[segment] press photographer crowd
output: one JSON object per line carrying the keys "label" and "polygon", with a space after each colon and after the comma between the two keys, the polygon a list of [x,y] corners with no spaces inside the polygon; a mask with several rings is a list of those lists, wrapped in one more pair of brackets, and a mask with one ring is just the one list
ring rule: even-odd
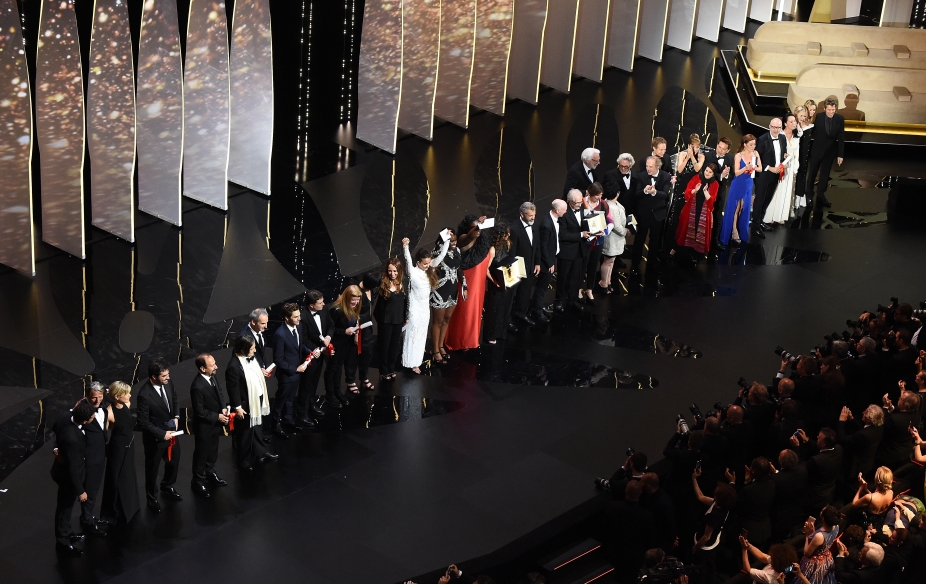
{"label": "press photographer crowd", "polygon": [[891,302],[846,323],[851,330],[826,335],[824,343],[803,354],[776,347],[781,367],[764,382],[740,380],[732,400],[720,399],[708,412],[691,403],[690,416],[679,414],[660,461],[651,465],[647,455],[628,448],[626,462],[608,479],[596,478],[596,485],[613,496],[604,513],[602,529],[605,547],[621,582],[674,582],[684,573],[691,582],[835,584],[926,582],[926,525],[923,502],[926,443],[921,437],[926,416],[926,340],[920,319],[926,312],[926,302],[918,311],[892,297]]}

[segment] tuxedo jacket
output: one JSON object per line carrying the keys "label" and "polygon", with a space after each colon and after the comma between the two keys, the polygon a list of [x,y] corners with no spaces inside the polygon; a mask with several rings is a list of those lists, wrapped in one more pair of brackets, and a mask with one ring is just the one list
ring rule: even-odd
{"label": "tuxedo jacket", "polygon": [[[661,158],[660,170],[661,170],[671,175],[675,174],[675,169],[672,167],[671,156],[667,155]],[[650,156],[648,155],[643,157],[639,160],[638,167],[639,174],[644,175],[646,174],[646,159]]]}
{"label": "tuxedo jacket", "polygon": [[[559,238],[560,248],[559,259],[572,260],[577,259],[586,255],[588,251],[588,246],[583,244],[581,232],[589,230],[587,222],[584,218],[580,223],[576,220],[575,213],[570,207],[560,219],[559,217]],[[584,209],[580,209],[584,217]]]}
{"label": "tuxedo jacket", "polygon": [[70,420],[72,416],[71,411],[65,411],[58,418],[51,429],[55,433],[58,455],[54,460],[51,472],[52,479],[60,486],[70,488],[77,494],[84,492],[85,462],[85,437],[78,426]]}
{"label": "tuxedo jacket", "polygon": [[254,356],[262,369],[266,369],[266,345],[268,341],[269,331],[264,331],[261,336],[264,339],[262,340],[251,330],[248,324],[239,334],[239,336],[250,336],[255,338],[256,343]]}
{"label": "tuxedo jacket", "polygon": [[[763,166],[762,172],[765,172],[765,167],[770,166],[774,166],[775,160],[774,142],[769,133],[764,133],[757,139],[756,150],[759,156]],[[780,149],[780,160],[782,163],[787,152],[787,140],[781,131],[777,138]],[[778,173],[769,173],[773,175]]]}
{"label": "tuxedo jacket", "polygon": [[219,385],[217,376],[211,377],[216,382],[215,386],[208,382],[201,374],[197,373],[191,385],[190,390],[193,414],[194,432],[198,434],[218,432],[224,424],[220,422],[218,418],[222,410],[230,403],[227,394]]}
{"label": "tuxedo jacket", "polygon": [[[85,461],[87,466],[101,465],[105,464],[106,454],[106,445],[108,437],[107,432],[104,427],[101,427],[95,417],[91,422],[81,427],[85,437]],[[104,415],[104,424],[106,423]]]}
{"label": "tuxedo jacket", "polygon": [[837,425],[837,439],[846,449],[848,454],[854,459],[850,468],[850,477],[860,471],[867,472],[873,468],[876,454],[884,433],[884,426],[877,426],[861,427],[851,432],[846,431],[847,422],[839,421]]}
{"label": "tuxedo jacket", "polygon": [[[537,264],[536,257],[536,251],[539,246],[539,241],[536,223],[525,228],[519,216],[511,223],[510,236],[512,253],[517,256],[523,257],[525,262],[526,270],[532,277],[532,267]],[[528,229],[531,233],[529,238]]]}
{"label": "tuxedo jacket", "polygon": [[844,125],[845,121],[843,116],[837,113],[832,117],[830,132],[826,131],[826,116],[825,112],[816,113],[812,135],[813,141],[811,149],[811,158],[822,158],[827,154],[832,155],[832,149],[835,148],[835,155],[838,157],[844,157]]}
{"label": "tuxedo jacket", "polygon": [[[274,334],[273,354],[279,383],[285,383],[299,380],[299,374],[296,370],[305,360],[310,350],[314,349],[315,345],[310,344],[306,327],[303,323],[296,327],[298,334],[298,342],[291,332],[289,326],[284,323],[277,328]],[[327,315],[327,310],[321,311],[323,322]],[[316,340],[316,344],[320,342]]]}
{"label": "tuxedo jacket", "polygon": [[320,317],[321,329],[320,331],[317,325],[310,309],[306,309],[303,313],[302,324],[306,334],[305,343],[309,351],[319,348],[323,348],[323,341],[324,337],[334,337],[335,325],[331,317],[328,309],[323,309],[317,313]]}
{"label": "tuxedo jacket", "polygon": [[152,385],[149,379],[142,384],[137,399],[137,424],[142,428],[144,440],[164,441],[164,431],[176,429],[169,424],[179,413],[177,394],[172,381],[168,382],[165,386],[169,407],[165,405],[164,401]]}
{"label": "tuxedo jacket", "polygon": [[655,179],[656,194],[650,195],[645,193],[644,188],[652,183],[652,177],[645,172],[638,175],[637,189],[635,193],[635,205],[638,219],[646,221],[653,220],[659,222],[665,220],[667,212],[667,200],[672,189],[671,176],[661,169]]}
{"label": "tuxedo jacket", "polygon": [[633,214],[635,207],[634,193],[636,192],[638,181],[638,177],[632,170],[628,173],[630,176],[629,189],[623,179],[623,175],[618,167],[605,173],[603,186],[605,194],[605,198],[612,199],[615,193],[619,193],[618,201],[625,209],[627,215]]}
{"label": "tuxedo jacket", "polygon": [[805,463],[808,473],[808,493],[810,497],[809,503],[814,506],[831,500],[836,481],[842,471],[843,451],[842,446],[837,444],[833,449],[821,451],[809,459]]}
{"label": "tuxedo jacket", "polygon": [[[587,188],[593,181],[589,179],[589,177],[585,169],[584,163],[580,160],[571,166],[568,171],[564,187],[563,194],[566,195],[571,189],[578,189],[584,196]],[[597,168],[592,170],[592,175],[595,181],[600,181],[601,176]]]}
{"label": "tuxedo jacket", "polygon": [[539,232],[538,252],[535,258],[535,265],[539,265],[542,270],[547,270],[556,263],[557,253],[557,244],[558,238],[554,221],[556,221],[549,212],[545,212],[540,223]]}
{"label": "tuxedo jacket", "polygon": [[[734,170],[734,154],[729,152],[722,157],[717,156],[716,151],[712,150],[705,154],[705,165],[711,163],[715,164],[718,169],[717,181],[721,184],[721,188],[729,185],[735,175]],[[730,172],[725,180],[719,176],[723,172],[724,168],[729,168]],[[718,164],[720,160],[723,160],[723,165]]]}

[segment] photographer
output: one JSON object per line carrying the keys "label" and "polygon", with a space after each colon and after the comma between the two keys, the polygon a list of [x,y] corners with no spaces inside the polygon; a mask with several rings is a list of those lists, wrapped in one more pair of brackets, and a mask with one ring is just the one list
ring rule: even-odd
{"label": "photographer", "polygon": [[664,489],[660,488],[659,476],[652,472],[647,472],[642,477],[640,482],[643,490],[641,505],[653,515],[657,545],[668,553],[673,552],[678,542],[678,532],[676,526],[676,514],[673,501]]}
{"label": "photographer", "polygon": [[760,547],[765,547],[771,538],[771,514],[775,498],[775,484],[771,479],[771,465],[765,457],[758,457],[752,461],[751,465],[745,468],[745,479],[742,485],[737,485],[736,505],[734,509],[735,515],[739,518],[741,527],[747,530],[752,540]]}
{"label": "photographer", "polygon": [[879,358],[876,341],[870,337],[862,337],[856,344],[857,357],[853,359],[845,359],[841,364],[841,369],[846,380],[846,403],[853,412],[857,413],[868,404],[877,401],[882,392],[878,392],[883,375],[883,369]]}
{"label": "photographer", "polygon": [[919,356],[919,350],[911,345],[912,333],[906,329],[899,329],[894,334],[895,341],[894,344],[896,351],[891,357],[889,369],[892,377],[892,381],[903,381],[912,388],[915,384],[915,377],[918,372],[917,363]]}
{"label": "photographer", "polygon": [[808,510],[814,511],[832,503],[835,494],[836,482],[842,472],[843,451],[841,446],[836,443],[836,434],[831,428],[822,428],[818,433],[816,441],[811,443],[807,435],[803,430],[799,430],[796,436],[792,436],[792,445],[796,448],[800,447],[806,452],[804,465],[807,469],[808,479]]}
{"label": "photographer", "polygon": [[909,430],[911,426],[915,427],[918,415],[920,400],[919,395],[905,391],[901,396],[897,409],[886,393],[881,400],[885,411],[883,437],[877,451],[875,459],[875,466],[886,466],[894,471],[909,461],[913,446],[913,442]]}
{"label": "photographer", "polygon": [[742,407],[732,404],[727,410],[726,418],[721,427],[721,436],[726,438],[730,446],[727,458],[727,468],[732,468],[741,480],[744,467],[747,462],[753,439],[753,429],[751,423],[744,422],[744,411]]}
{"label": "photographer", "polygon": [[806,466],[799,464],[799,458],[794,451],[785,449],[778,455],[778,465],[780,470],[772,475],[772,480],[775,484],[775,499],[773,505],[772,530],[773,534],[773,540],[780,541],[790,536],[794,528],[800,525],[803,518],[806,505],[808,477]]}
{"label": "photographer", "polygon": [[641,482],[637,480],[632,480],[626,483],[623,500],[609,502],[604,511],[606,540],[604,546],[610,562],[615,568],[615,576],[619,582],[633,581],[642,565],[645,552],[657,544],[657,536],[654,516],[639,503],[643,489]]}
{"label": "photographer", "polygon": [[704,443],[701,449],[702,470],[699,483],[705,492],[712,492],[717,482],[722,479],[724,471],[727,466],[727,461],[730,449],[730,443],[728,439],[721,435],[721,423],[718,415],[707,415],[704,426]]}
{"label": "photographer", "polygon": [[848,485],[852,477],[860,473],[867,475],[874,467],[875,457],[884,434],[884,413],[880,406],[872,404],[865,409],[862,415],[861,424],[855,422],[851,410],[847,407],[842,408],[836,428],[837,442],[845,447],[845,454],[850,460],[846,477]]}
{"label": "photographer", "polygon": [[[805,424],[798,414],[799,406],[798,402],[792,399],[785,399],[782,403],[779,411],[776,415],[776,419],[769,432],[769,441],[770,443],[768,452],[772,454],[791,447],[791,438],[798,429],[805,427]],[[791,384],[791,380],[783,380],[781,385]]]}
{"label": "photographer", "polygon": [[[757,437],[753,442],[749,453],[749,457],[755,457],[765,452],[769,435],[768,431],[775,420],[776,410],[776,404],[769,400],[769,392],[767,386],[754,381],[748,388],[743,387],[733,405],[741,405],[744,413],[743,421],[752,427],[753,436]],[[745,396],[746,404],[742,403]]]}
{"label": "photographer", "polygon": [[623,500],[626,485],[631,481],[638,482],[646,471],[648,459],[646,454],[641,452],[635,452],[631,449],[628,449],[629,454],[624,465],[615,472],[609,480],[607,489],[611,492],[613,497],[617,500]]}
{"label": "photographer", "polygon": [[688,508],[695,500],[690,478],[692,472],[702,457],[701,450],[706,436],[703,431],[697,430],[692,432],[685,438],[677,431],[670,439],[663,452],[663,456],[670,464],[670,469],[666,475],[664,487],[666,491],[680,509]]}

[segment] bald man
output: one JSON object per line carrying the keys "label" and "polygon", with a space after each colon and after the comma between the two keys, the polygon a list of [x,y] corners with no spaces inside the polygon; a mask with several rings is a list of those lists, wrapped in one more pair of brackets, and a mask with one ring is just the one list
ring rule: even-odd
{"label": "bald man", "polygon": [[758,153],[763,166],[762,172],[757,172],[755,179],[755,198],[753,209],[751,228],[756,237],[762,239],[766,237],[763,231],[772,229],[772,226],[762,223],[763,218],[777,186],[780,171],[783,167],[784,161],[788,157],[786,136],[782,133],[782,120],[774,117],[769,124],[769,133],[759,136],[756,143],[756,152]]}
{"label": "bald man", "polygon": [[544,214],[540,221],[538,250],[535,256],[535,267],[540,267],[531,301],[531,312],[535,320],[540,323],[545,323],[549,322],[548,312],[545,308],[545,294],[556,268],[556,262],[559,251],[559,219],[566,212],[567,204],[563,199],[554,199],[548,212]]}

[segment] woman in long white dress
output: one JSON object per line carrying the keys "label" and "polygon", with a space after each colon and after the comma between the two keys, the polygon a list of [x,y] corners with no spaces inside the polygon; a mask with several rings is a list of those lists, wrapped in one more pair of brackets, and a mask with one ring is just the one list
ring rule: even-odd
{"label": "woman in long white dress", "polygon": [[444,241],[440,254],[432,259],[431,251],[423,248],[418,249],[413,260],[408,247],[410,241],[407,237],[402,240],[406,266],[410,286],[408,292],[409,303],[408,308],[408,321],[405,332],[402,355],[402,365],[417,374],[421,373],[420,369],[425,349],[430,319],[430,308],[429,301],[431,290],[438,285],[438,275],[430,269],[431,263],[440,264],[447,252],[449,245],[449,238]]}
{"label": "woman in long white dress", "polygon": [[772,199],[765,213],[763,222],[769,224],[777,223],[782,225],[790,218],[792,196],[795,185],[795,176],[799,167],[799,160],[800,140],[797,130],[797,120],[793,113],[785,116],[783,133],[787,141],[787,152],[788,156],[783,162],[785,168],[783,178],[779,181]]}

